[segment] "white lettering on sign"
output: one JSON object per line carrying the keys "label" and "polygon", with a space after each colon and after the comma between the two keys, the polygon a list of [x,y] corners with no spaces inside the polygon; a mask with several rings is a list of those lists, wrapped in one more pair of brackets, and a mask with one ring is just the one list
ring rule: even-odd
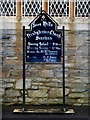
{"label": "white lettering on sign", "polygon": [[42,46],[48,46],[49,45],[47,41],[47,43],[41,42],[39,42],[39,45]]}
{"label": "white lettering on sign", "polygon": [[55,46],[59,45],[60,46],[62,44],[56,43],[53,42],[53,46],[57,45]]}
{"label": "white lettering on sign", "polygon": [[54,35],[54,36],[58,37],[58,39],[62,36],[60,35],[59,35],[52,30],[50,31],[50,35]]}
{"label": "white lettering on sign", "polygon": [[56,61],[56,57],[48,56],[43,56],[43,60],[46,62],[55,62]]}
{"label": "white lettering on sign", "polygon": [[38,46],[38,43],[32,43],[28,42],[28,45],[31,46]]}
{"label": "white lettering on sign", "polygon": [[41,23],[37,24],[33,24],[33,28],[41,26]]}
{"label": "white lettering on sign", "polygon": [[35,31],[32,33],[27,33],[26,37],[27,35],[27,38],[29,38],[35,35],[38,36],[41,34],[46,34],[51,35],[59,38],[57,39],[60,39],[61,35],[61,34],[54,33],[56,32],[52,30],[50,31],[42,31],[38,30],[36,33]]}
{"label": "white lettering on sign", "polygon": [[49,27],[53,27],[53,23],[52,25],[51,22],[49,22],[43,21],[43,25],[44,27],[48,26]]}
{"label": "white lettering on sign", "polygon": [[43,37],[36,36],[36,40],[52,40],[52,37],[45,37],[47,36]]}
{"label": "white lettering on sign", "polygon": [[53,23],[52,25],[51,22],[49,22],[43,21],[43,24],[39,23],[39,24],[34,23],[32,26],[33,28],[38,27],[42,27],[40,26],[48,27],[46,26],[50,27],[53,27]]}
{"label": "white lettering on sign", "polygon": [[56,51],[48,51],[50,52],[45,51],[45,55],[57,55],[59,53]]}

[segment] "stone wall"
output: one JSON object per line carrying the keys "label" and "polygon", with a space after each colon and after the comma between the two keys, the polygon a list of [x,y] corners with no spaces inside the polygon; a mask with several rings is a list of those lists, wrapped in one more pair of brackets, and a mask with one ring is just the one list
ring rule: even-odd
{"label": "stone wall", "polygon": [[[88,105],[89,99],[89,83],[88,78],[89,80],[88,71],[88,60],[89,56],[88,51],[88,47],[90,40],[90,34],[88,30],[77,30],[77,31],[73,28],[74,24],[70,24],[70,29],[65,31],[65,59],[66,65],[65,63],[66,70],[65,68],[66,74],[65,76],[66,80],[66,104],[73,105]],[[0,43],[2,43],[2,64],[0,68],[2,67],[2,78],[0,78],[0,102],[2,102],[2,104],[21,104],[22,102],[22,85],[23,87],[22,72],[23,68],[22,67],[22,29],[21,31],[22,26],[21,23],[16,23],[16,30],[6,29],[1,30],[0,35]],[[48,64],[44,63],[40,64],[33,64],[27,63],[26,66],[26,104],[62,104],[62,64]]]}

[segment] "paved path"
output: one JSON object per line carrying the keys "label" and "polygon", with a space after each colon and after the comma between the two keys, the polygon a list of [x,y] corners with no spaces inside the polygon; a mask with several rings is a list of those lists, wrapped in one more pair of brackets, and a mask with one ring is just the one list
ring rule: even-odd
{"label": "paved path", "polygon": [[[17,106],[13,105],[15,106],[2,106],[2,120],[90,120],[89,111],[90,111],[90,107],[73,107],[73,108],[75,112],[75,114],[74,115],[58,114],[59,113],[55,114],[56,113],[52,114],[48,114],[50,113],[44,114],[38,114],[40,113],[36,114],[32,113],[34,114],[16,114],[12,112],[15,108],[22,108],[22,106]],[[28,106],[29,108],[31,107],[29,106]],[[70,108],[70,107],[71,106],[67,107]]]}

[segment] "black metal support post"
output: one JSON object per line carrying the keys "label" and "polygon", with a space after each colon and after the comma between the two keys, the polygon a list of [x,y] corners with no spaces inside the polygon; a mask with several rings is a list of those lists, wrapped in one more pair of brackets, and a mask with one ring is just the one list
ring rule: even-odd
{"label": "black metal support post", "polygon": [[23,26],[23,109],[22,109],[24,112],[25,108],[25,26]]}
{"label": "black metal support post", "polygon": [[63,28],[63,111],[66,111],[65,104],[65,38],[64,29],[64,25]]}

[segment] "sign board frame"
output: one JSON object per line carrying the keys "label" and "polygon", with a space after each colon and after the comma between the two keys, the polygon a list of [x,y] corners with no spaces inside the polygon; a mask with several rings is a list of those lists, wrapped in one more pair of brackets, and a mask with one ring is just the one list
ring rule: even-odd
{"label": "sign board frame", "polygon": [[[61,31],[62,35],[62,41],[61,39],[62,47],[61,56],[62,60],[59,62],[56,63],[61,63],[62,64],[63,72],[63,87],[62,85],[63,89],[63,111],[66,111],[65,100],[65,28],[63,25],[62,29],[58,29]],[[23,110],[24,112],[26,108],[25,103],[25,80],[26,76],[25,71],[25,64],[27,63],[26,60],[26,51],[25,53],[26,49],[26,31],[29,29],[25,29],[25,26],[23,26]],[[33,64],[34,63],[30,62],[31,63]],[[47,63],[49,63],[50,65],[50,62]],[[39,61],[38,63],[40,63]],[[46,63],[48,62],[44,62]],[[31,26],[31,23],[30,24]],[[51,64],[52,62],[53,63],[52,61]]]}
{"label": "sign board frame", "polygon": [[[39,62],[43,63],[41,62],[50,63],[54,63],[58,62],[58,64],[61,60],[61,53],[62,55],[61,51],[62,47],[61,49],[62,45],[61,42],[62,36],[61,29],[58,30],[54,32],[54,31],[44,31],[34,32],[30,30],[27,30],[26,28],[25,32],[26,36],[25,34],[26,38],[26,62],[30,62],[34,63],[34,62],[36,63],[37,62],[41,63]],[[53,32],[55,35],[54,37]],[[48,32],[48,34],[47,34],[46,32]],[[44,37],[41,37],[42,35]],[[41,33],[44,32],[43,34]],[[32,34],[37,34],[35,35]],[[45,40],[42,39],[44,38]],[[48,35],[48,37],[46,36]],[[58,34],[58,38],[57,36]],[[41,41],[40,39],[41,38]]]}
{"label": "sign board frame", "polygon": [[[60,29],[62,32],[62,54],[61,58],[62,56],[62,61],[60,63],[62,64],[63,72],[63,110],[66,111],[65,100],[65,35],[64,30],[65,32],[65,28],[63,25],[62,29]],[[26,38],[26,33],[25,32],[27,29],[26,30],[24,25],[23,27],[23,110],[25,110],[26,109],[25,104],[25,76],[26,78],[25,69],[25,64],[27,63],[26,60],[26,56],[25,52],[26,48],[26,42],[25,44]],[[30,61],[30,63],[31,63],[31,62]],[[34,62],[34,64],[35,64],[35,63]]]}

